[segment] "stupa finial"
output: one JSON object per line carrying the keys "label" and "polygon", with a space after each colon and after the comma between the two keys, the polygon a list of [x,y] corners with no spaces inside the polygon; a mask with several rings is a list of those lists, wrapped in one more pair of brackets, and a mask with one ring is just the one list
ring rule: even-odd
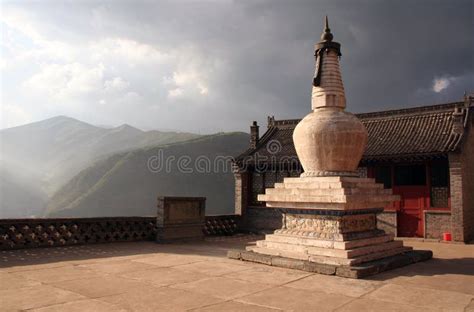
{"label": "stupa finial", "polygon": [[332,35],[331,30],[329,27],[328,16],[325,16],[325,21],[324,30],[321,36],[321,40],[315,46],[316,53],[317,55],[318,51],[330,49],[335,50],[339,56],[341,55],[340,50],[340,44],[337,42],[333,41],[333,33]]}
{"label": "stupa finial", "polygon": [[321,36],[321,40],[324,41],[332,41],[333,37],[332,33],[331,33],[328,22],[328,17],[326,14],[325,19],[325,28],[323,34]]}
{"label": "stupa finial", "polygon": [[[324,87],[322,84],[323,69],[328,74],[329,70],[340,77],[339,67],[338,60],[329,62],[333,65],[328,66],[329,63],[322,61],[328,57],[332,58],[333,57],[328,55],[335,52],[338,57],[342,56],[340,50],[341,45],[337,42],[333,41],[333,36],[329,27],[328,18],[326,14],[325,19],[325,27],[323,32],[321,36],[321,40],[315,45],[315,49],[316,65],[315,74],[313,78],[313,87],[323,87],[326,89],[325,91],[329,91],[327,82]],[[319,96],[313,99],[313,108],[323,106],[327,104],[323,101]],[[341,85],[334,88],[343,92],[342,82],[342,78],[339,78],[340,81],[336,80],[332,82],[339,84]],[[345,100],[339,102],[338,106],[345,107]],[[324,91],[322,90],[318,89],[316,92]],[[341,94],[342,98],[344,98],[344,94]]]}

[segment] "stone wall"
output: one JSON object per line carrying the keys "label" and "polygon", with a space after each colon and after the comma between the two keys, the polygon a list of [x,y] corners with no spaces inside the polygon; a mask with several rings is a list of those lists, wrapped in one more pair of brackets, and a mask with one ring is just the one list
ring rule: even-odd
{"label": "stone wall", "polygon": [[[471,109],[465,125],[467,127],[463,131],[464,135],[462,138],[461,150],[449,154],[449,164],[451,199],[451,224],[453,240],[457,241],[466,242],[474,239],[474,157],[471,155],[474,155],[474,123],[473,110]],[[464,127],[464,124],[459,123],[458,128]]]}
{"label": "stone wall", "polygon": [[460,153],[451,153],[449,156],[449,169],[450,179],[451,201],[451,221],[450,219],[452,233],[452,237],[454,241],[464,241],[464,221],[463,204],[463,191],[462,187],[463,183],[462,166],[462,159]]}
{"label": "stone wall", "polygon": [[394,211],[385,211],[377,215],[377,228],[383,230],[387,233],[391,233],[392,234],[397,235],[397,213]]}
{"label": "stone wall", "polygon": [[425,238],[436,239],[443,239],[443,233],[447,232],[451,232],[451,222],[450,224],[451,217],[451,213],[448,211],[424,211],[425,229]]}
{"label": "stone wall", "polygon": [[469,241],[474,240],[474,117],[473,115],[474,111],[471,110],[471,115],[467,127],[465,141],[463,145],[462,156],[461,154],[463,178],[462,184],[463,188],[463,204],[464,220],[463,229],[464,241],[468,242]]}

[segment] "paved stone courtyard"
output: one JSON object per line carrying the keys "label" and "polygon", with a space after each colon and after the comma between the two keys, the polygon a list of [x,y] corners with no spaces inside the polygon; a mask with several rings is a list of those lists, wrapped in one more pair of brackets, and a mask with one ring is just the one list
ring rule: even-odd
{"label": "paved stone courtyard", "polygon": [[180,311],[414,311],[474,311],[474,245],[447,244],[407,240],[405,244],[416,248],[433,250],[435,259],[384,273],[368,279],[355,280],[309,273],[226,259],[226,251],[230,248],[240,248],[262,238],[258,236],[235,236],[223,238],[209,238],[204,242],[159,245],[151,242],[116,243],[84,246],[6,251],[0,251],[0,311],[7,311]]}

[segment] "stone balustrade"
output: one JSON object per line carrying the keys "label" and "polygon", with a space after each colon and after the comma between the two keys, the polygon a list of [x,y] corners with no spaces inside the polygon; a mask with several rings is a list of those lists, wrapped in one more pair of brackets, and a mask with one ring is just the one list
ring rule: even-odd
{"label": "stone balustrade", "polygon": [[240,219],[238,215],[219,215],[215,216],[207,216],[205,221],[204,230],[204,235],[216,235],[218,236],[235,234],[239,228],[238,224]]}
{"label": "stone balustrade", "polygon": [[[33,219],[0,219],[0,250],[5,250],[40,247],[49,247],[90,244],[112,242],[155,240],[156,236],[156,217],[103,217],[101,218],[55,218],[47,219],[43,218]],[[221,215],[219,216],[206,216],[203,231],[204,235],[231,235],[238,231],[238,215]]]}

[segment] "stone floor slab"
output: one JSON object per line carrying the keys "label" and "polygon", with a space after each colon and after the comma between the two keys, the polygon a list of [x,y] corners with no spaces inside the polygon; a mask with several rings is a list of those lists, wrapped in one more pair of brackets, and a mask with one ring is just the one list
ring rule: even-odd
{"label": "stone floor slab", "polygon": [[11,274],[13,274],[44,283],[52,283],[73,280],[98,277],[101,275],[85,269],[83,269],[70,265],[68,266],[64,266],[52,268],[36,270],[16,272]]}
{"label": "stone floor slab", "polygon": [[434,312],[438,311],[440,312],[443,310],[430,308],[425,308],[418,306],[409,305],[402,303],[396,303],[377,300],[373,299],[362,298],[354,300],[335,310],[335,311],[340,312],[362,312],[360,311],[369,312],[378,312],[382,311],[387,312]]}
{"label": "stone floor slab", "polygon": [[13,273],[4,272],[0,272],[0,290],[13,289],[21,288],[26,287],[38,286],[42,284],[40,282],[28,279],[22,276],[11,274]]}
{"label": "stone floor slab", "polygon": [[224,311],[229,312],[243,312],[247,311],[258,312],[273,312],[282,311],[282,310],[245,303],[242,303],[234,301],[226,301],[221,303],[220,303],[206,307],[197,309],[192,311],[213,312],[220,312]]}
{"label": "stone floor slab", "polygon": [[445,290],[464,293],[474,295],[474,258],[470,261],[449,259],[432,259],[431,261],[418,263],[408,267],[387,272],[381,274],[372,278],[373,280],[388,281],[395,284],[429,288],[441,290]]}
{"label": "stone floor slab", "polygon": [[127,279],[130,279],[148,283],[158,287],[171,285],[195,281],[201,279],[208,278],[211,276],[196,272],[190,272],[177,269],[173,268],[157,268],[149,270],[143,271],[138,271],[122,274],[120,276]]}
{"label": "stone floor slab", "polygon": [[47,285],[40,285],[42,286],[29,287],[17,289],[0,290],[0,306],[2,311],[15,311],[36,308],[42,307],[50,305],[80,300],[81,299],[86,299],[85,297],[76,293],[57,288]]}
{"label": "stone floor slab", "polygon": [[287,284],[285,286],[290,288],[306,290],[336,294],[352,297],[359,297],[370,292],[383,285],[382,282],[349,279],[335,276],[331,276],[318,274],[312,275]]}
{"label": "stone floor slab", "polygon": [[131,290],[125,294],[115,295],[116,296],[102,297],[100,300],[114,304],[129,311],[151,312],[158,311],[185,311],[222,302],[223,300],[210,295],[206,296],[193,292],[165,287],[156,288],[151,286],[146,288],[136,289]]}
{"label": "stone floor slab", "polygon": [[295,270],[290,270],[267,266],[263,265],[258,266],[247,270],[227,274],[223,276],[225,277],[232,278],[242,280],[266,284],[277,285],[282,285],[311,275],[312,274]]}
{"label": "stone floor slab", "polygon": [[436,275],[428,276],[424,275],[406,276],[399,276],[395,278],[391,279],[391,283],[403,286],[405,285],[417,287],[429,288],[439,290],[451,291],[468,294],[474,296],[474,275],[445,274],[443,275]]}
{"label": "stone floor slab", "polygon": [[128,311],[115,305],[109,303],[94,299],[90,299],[86,300],[82,300],[53,305],[41,308],[30,310],[28,311],[39,312],[61,312],[65,311],[70,312],[85,312],[83,311],[92,312],[125,312]]}
{"label": "stone floor slab", "polygon": [[448,291],[444,291],[418,287],[406,286],[402,286],[393,284],[389,284],[383,286],[368,294],[366,297],[367,298],[396,303],[400,303],[402,302],[409,305],[434,309],[454,310],[463,311],[465,307],[469,304],[474,297],[470,295]]}
{"label": "stone floor slab", "polygon": [[332,311],[342,305],[352,300],[352,298],[347,296],[331,294],[327,294],[323,292],[319,292],[297,289],[282,286],[273,288],[237,299],[236,301],[241,302],[265,306],[280,309],[287,311]]}
{"label": "stone floor slab", "polygon": [[258,283],[222,277],[213,277],[211,278],[198,280],[193,282],[178,284],[171,286],[173,288],[186,290],[201,294],[205,296],[213,296],[224,299],[232,299],[264,290],[272,287],[272,285]]}
{"label": "stone floor slab", "polygon": [[90,298],[96,298],[119,294],[126,293],[130,290],[147,286],[147,284],[139,281],[112,276],[102,276],[100,277],[65,281],[52,284],[55,287],[75,292]]}
{"label": "stone floor slab", "polygon": [[156,266],[149,264],[129,260],[115,261],[110,260],[105,262],[86,264],[79,265],[78,267],[88,269],[96,272],[113,274],[117,274],[127,272],[131,272],[150,269],[156,268]]}
{"label": "stone floor slab", "polygon": [[186,271],[195,272],[214,276],[218,276],[226,274],[250,269],[251,267],[239,264],[240,263],[226,263],[215,261],[203,261],[175,266],[174,268]]}
{"label": "stone floor slab", "polygon": [[200,262],[206,260],[201,257],[191,256],[192,255],[170,254],[160,253],[155,255],[139,258],[132,260],[134,262],[142,263],[162,267],[169,267],[186,264],[197,262]]}

